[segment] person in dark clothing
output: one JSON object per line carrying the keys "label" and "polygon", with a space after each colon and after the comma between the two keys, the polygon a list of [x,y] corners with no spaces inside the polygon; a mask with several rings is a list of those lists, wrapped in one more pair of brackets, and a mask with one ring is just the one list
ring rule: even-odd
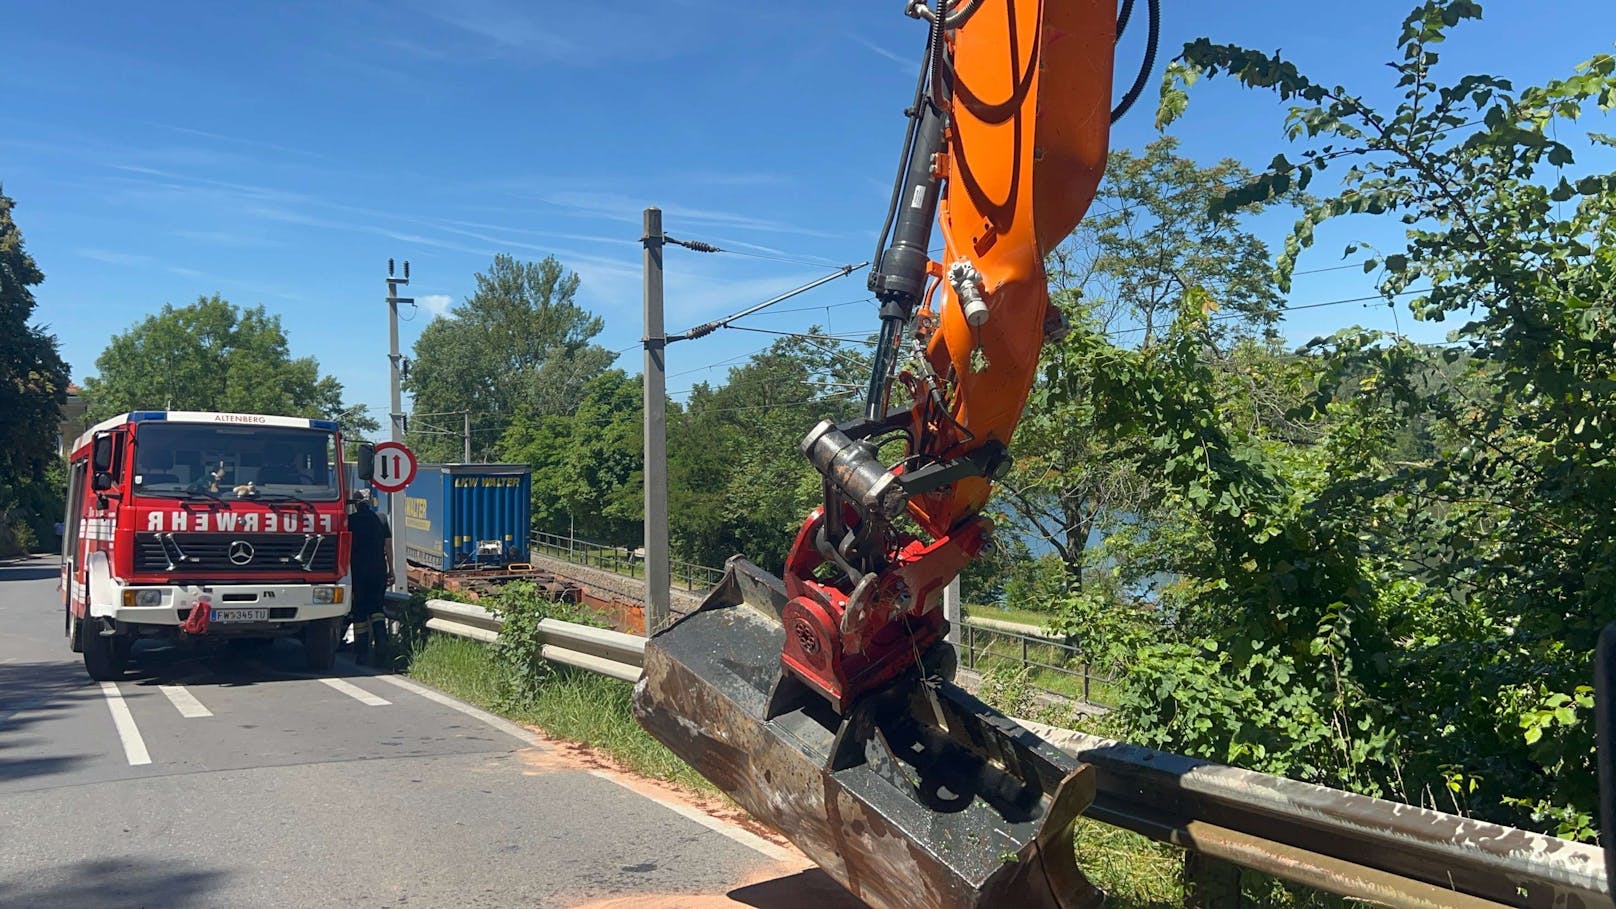
{"label": "person in dark clothing", "polygon": [[380,642],[385,634],[384,596],[394,577],[394,570],[390,531],[386,522],[376,513],[368,490],[357,490],[350,499],[354,507],[349,516],[349,529],[351,537],[351,564],[352,597],[349,615],[354,631],[353,649],[355,661],[364,665],[369,654],[372,641]]}

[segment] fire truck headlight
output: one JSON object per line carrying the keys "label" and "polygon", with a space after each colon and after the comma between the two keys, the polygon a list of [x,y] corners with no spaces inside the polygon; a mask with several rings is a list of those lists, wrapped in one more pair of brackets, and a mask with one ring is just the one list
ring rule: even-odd
{"label": "fire truck headlight", "polygon": [[121,594],[124,607],[156,607],[162,605],[163,591],[156,589],[141,589],[139,590],[126,590]]}
{"label": "fire truck headlight", "polygon": [[326,586],[318,586],[313,588],[313,601],[318,604],[342,603],[341,591],[342,588]]}

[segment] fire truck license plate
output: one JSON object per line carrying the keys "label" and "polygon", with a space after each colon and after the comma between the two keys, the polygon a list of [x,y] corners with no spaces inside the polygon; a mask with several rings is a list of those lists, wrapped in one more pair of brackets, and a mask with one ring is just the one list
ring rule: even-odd
{"label": "fire truck license plate", "polygon": [[267,621],[269,617],[269,610],[265,608],[223,608],[212,611],[211,619],[220,623],[237,622]]}

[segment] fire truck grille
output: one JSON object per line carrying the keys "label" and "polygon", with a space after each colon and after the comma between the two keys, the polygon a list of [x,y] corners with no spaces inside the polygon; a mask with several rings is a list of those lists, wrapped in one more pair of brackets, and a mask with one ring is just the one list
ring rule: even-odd
{"label": "fire truck grille", "polygon": [[134,565],[136,572],[179,572],[194,571],[248,573],[296,573],[331,572],[337,567],[337,535],[198,533],[136,533]]}

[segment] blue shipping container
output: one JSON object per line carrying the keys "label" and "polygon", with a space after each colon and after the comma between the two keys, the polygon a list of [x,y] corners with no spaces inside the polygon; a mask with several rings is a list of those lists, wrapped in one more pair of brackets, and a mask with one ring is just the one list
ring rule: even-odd
{"label": "blue shipping container", "polygon": [[531,468],[526,465],[490,464],[423,464],[405,493],[403,520],[407,561],[438,570],[481,566],[488,567],[528,561],[531,514]]}

